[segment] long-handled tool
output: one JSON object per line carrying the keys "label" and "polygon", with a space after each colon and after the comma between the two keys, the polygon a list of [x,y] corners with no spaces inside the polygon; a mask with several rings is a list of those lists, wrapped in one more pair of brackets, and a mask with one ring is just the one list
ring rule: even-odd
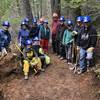
{"label": "long-handled tool", "polygon": [[[16,47],[24,57],[24,54],[21,50],[19,46],[18,46],[16,42],[15,45]],[[37,73],[37,70],[34,68],[35,73]],[[27,59],[29,62],[28,58]]]}
{"label": "long-handled tool", "polygon": [[80,54],[78,50],[77,49],[76,58],[75,67],[74,65],[75,69],[74,67],[74,73],[76,73],[79,65]]}
{"label": "long-handled tool", "polygon": [[19,46],[18,47],[17,43],[14,43],[16,47],[24,57],[24,54],[21,50]]}

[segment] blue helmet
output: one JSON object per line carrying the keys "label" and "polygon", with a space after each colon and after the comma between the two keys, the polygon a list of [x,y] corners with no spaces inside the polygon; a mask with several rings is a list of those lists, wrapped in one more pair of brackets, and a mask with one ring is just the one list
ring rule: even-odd
{"label": "blue helmet", "polygon": [[9,21],[4,21],[2,24],[2,26],[6,26],[10,27],[10,25]]}
{"label": "blue helmet", "polygon": [[61,16],[60,19],[60,21],[65,21],[65,20],[64,16]]}
{"label": "blue helmet", "polygon": [[67,20],[67,25],[73,25],[73,24],[72,20]]}
{"label": "blue helmet", "polygon": [[83,21],[83,16],[78,16],[76,20],[76,21],[81,22]]}
{"label": "blue helmet", "polygon": [[32,40],[28,39],[30,40],[26,40],[25,44],[28,45],[32,45]]}
{"label": "blue helmet", "polygon": [[84,15],[83,20],[84,23],[91,22],[91,17],[89,16],[85,16]]}
{"label": "blue helmet", "polygon": [[40,38],[36,37],[32,40],[35,41],[39,41],[39,39]]}
{"label": "blue helmet", "polygon": [[24,18],[23,21],[28,22],[29,22],[29,19],[28,18]]}
{"label": "blue helmet", "polygon": [[21,21],[24,22],[28,25],[29,23],[29,19],[27,18],[25,18]]}
{"label": "blue helmet", "polygon": [[35,17],[32,21],[32,23],[37,23],[37,19]]}
{"label": "blue helmet", "polygon": [[48,20],[44,20],[44,23],[48,24]]}
{"label": "blue helmet", "polygon": [[22,20],[21,25],[27,25],[27,22],[23,21]]}

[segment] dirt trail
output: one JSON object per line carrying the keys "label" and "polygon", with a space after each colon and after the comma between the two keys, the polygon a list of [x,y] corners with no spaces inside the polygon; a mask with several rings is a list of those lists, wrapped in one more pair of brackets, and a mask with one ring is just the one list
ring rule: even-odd
{"label": "dirt trail", "polygon": [[5,81],[1,83],[3,88],[4,96],[6,99],[7,100],[100,100],[100,99],[96,94],[97,91],[100,87],[99,83],[96,82],[95,76],[91,73],[86,73],[82,75],[79,76],[74,74],[70,71],[69,72],[68,65],[63,61],[59,60],[56,56],[52,55],[51,56],[52,60],[52,64],[47,68],[45,72],[40,74],[39,76],[35,76],[31,75],[28,81],[25,81],[21,75],[21,77],[15,76],[7,82],[5,82]]}

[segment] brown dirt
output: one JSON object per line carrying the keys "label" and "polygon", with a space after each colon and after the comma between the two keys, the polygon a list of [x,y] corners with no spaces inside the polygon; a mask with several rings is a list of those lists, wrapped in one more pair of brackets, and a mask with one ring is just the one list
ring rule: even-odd
{"label": "brown dirt", "polygon": [[[79,76],[79,75],[74,74],[68,69],[68,65],[63,61],[60,60],[55,56],[51,54],[52,63],[46,70],[46,71],[37,76],[30,75],[29,80],[27,80],[27,81],[22,78],[25,78],[21,75],[11,75],[11,76],[7,78],[2,81],[0,86],[3,91],[4,95],[4,98],[7,100],[100,100],[100,95],[98,94],[97,96],[97,92],[100,88],[100,81],[97,81],[94,74],[90,72],[87,72]],[[0,100],[2,100],[1,98]]]}

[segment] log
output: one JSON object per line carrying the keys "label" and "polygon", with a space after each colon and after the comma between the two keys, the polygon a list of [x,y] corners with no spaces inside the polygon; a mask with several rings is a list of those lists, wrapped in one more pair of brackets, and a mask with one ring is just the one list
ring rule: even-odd
{"label": "log", "polygon": [[11,74],[12,74],[13,71],[17,69],[17,65],[15,61],[15,57],[11,54],[8,54],[4,59],[3,58],[1,62],[0,60],[0,79],[2,79],[9,76]]}

